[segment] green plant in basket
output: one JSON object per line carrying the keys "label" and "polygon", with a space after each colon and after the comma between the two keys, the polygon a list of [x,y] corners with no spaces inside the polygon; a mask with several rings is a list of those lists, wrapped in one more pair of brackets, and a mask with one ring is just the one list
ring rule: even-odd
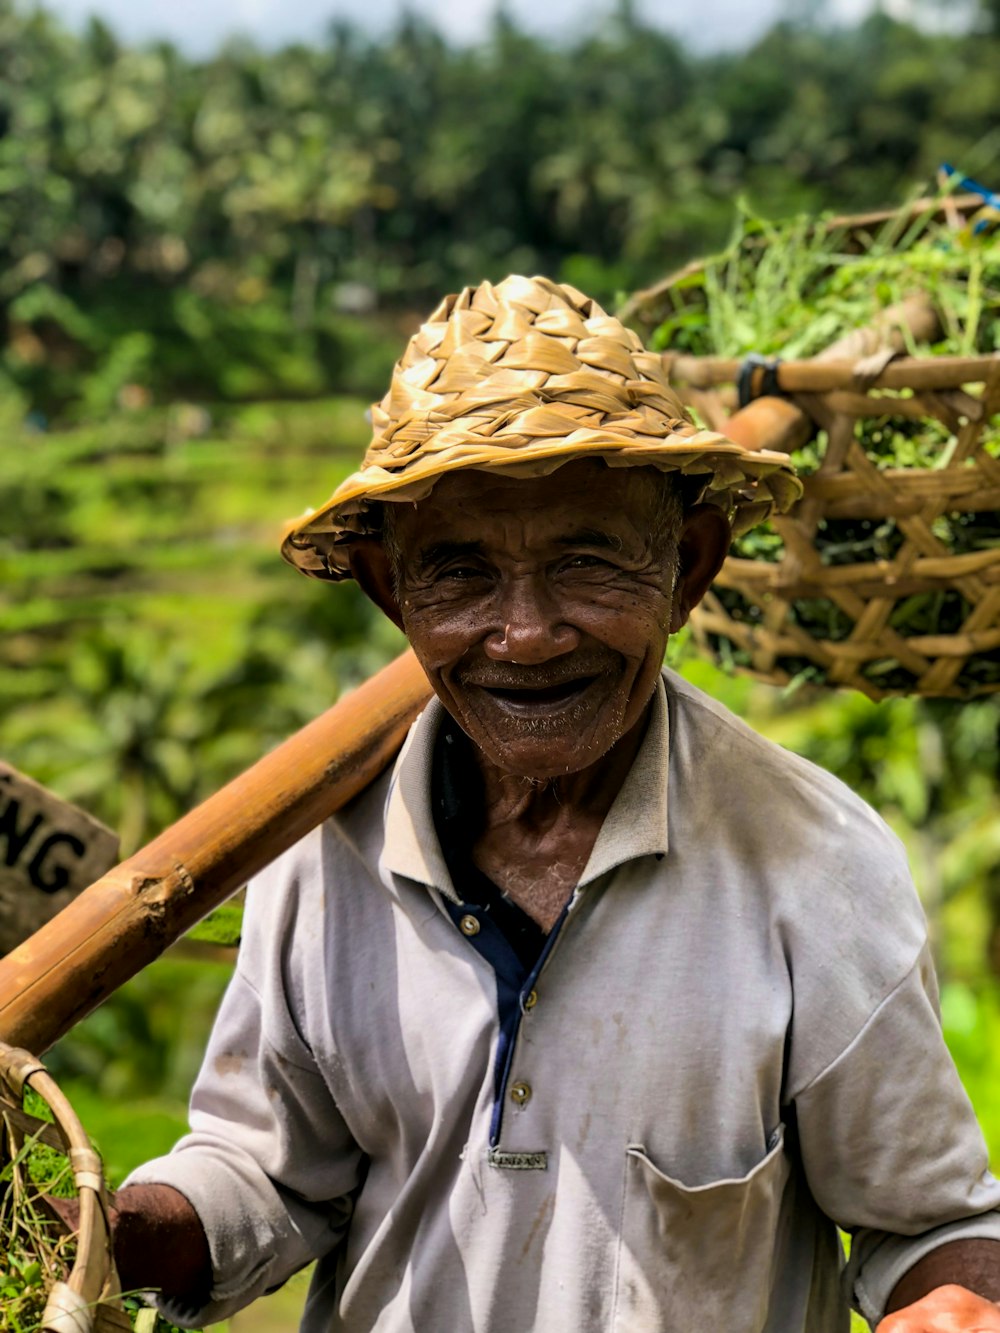
{"label": "green plant in basket", "polygon": [[31,1184],[35,1176],[43,1176],[43,1188],[60,1189],[69,1170],[64,1161],[61,1170],[45,1159],[48,1149],[29,1141],[4,1167],[0,1175],[0,1257],[0,1333],[28,1333],[39,1328],[52,1281],[67,1277],[71,1260],[69,1238],[55,1235],[52,1224],[32,1201]]}
{"label": "green plant in basket", "polygon": [[[0,1333],[31,1333],[40,1326],[49,1290],[55,1281],[67,1279],[73,1259],[71,1238],[61,1232],[39,1205],[40,1192],[68,1198],[74,1191],[71,1171],[67,1159],[33,1135],[21,1141],[5,1126],[7,1147],[0,1172]],[[32,1112],[45,1111],[42,1102],[28,1094]]]}
{"label": "green plant in basket", "polygon": [[791,360],[816,355],[842,334],[872,322],[879,313],[916,291],[927,293],[941,313],[944,329],[939,341],[909,350],[958,355],[1000,351],[1000,227],[972,235],[954,230],[931,210],[914,216],[907,208],[872,229],[859,228],[847,219],[837,226],[806,217],[775,223],[752,213],[743,203],[728,248],[685,272],[663,294],[667,308],[652,338],[653,346],[708,356],[779,355]]}

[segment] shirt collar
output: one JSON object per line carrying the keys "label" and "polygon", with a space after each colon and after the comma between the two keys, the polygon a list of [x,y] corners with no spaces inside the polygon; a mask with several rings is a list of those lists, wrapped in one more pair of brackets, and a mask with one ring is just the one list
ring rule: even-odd
{"label": "shirt collar", "polygon": [[437,698],[433,697],[412,726],[394,767],[385,806],[385,841],[380,861],[383,870],[437,888],[455,903],[459,901],[446,866],[435,829],[431,804],[432,772],[434,745],[445,711]]}
{"label": "shirt collar", "polygon": [[[431,807],[432,767],[435,740],[445,712],[438,700],[433,697],[412,727],[393,769],[385,809],[385,842],[380,863],[387,872],[434,887],[454,901],[458,902],[439,844]],[[581,879],[581,887],[626,862],[647,855],[664,855],[668,849],[669,717],[666,692],[662,676],[657,680],[648,726],[634,762],[602,826]]]}
{"label": "shirt collar", "polygon": [[580,880],[581,887],[625,862],[649,855],[665,855],[668,849],[668,787],[670,746],[668,701],[662,674],[657,680],[646,732],[631,768],[604,822]]}

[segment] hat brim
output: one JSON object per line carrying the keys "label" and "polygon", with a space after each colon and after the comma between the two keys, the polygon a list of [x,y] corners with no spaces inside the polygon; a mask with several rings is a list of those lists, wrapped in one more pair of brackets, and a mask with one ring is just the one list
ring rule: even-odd
{"label": "hat brim", "polygon": [[701,430],[658,437],[615,432],[604,429],[580,430],[547,441],[536,438],[529,442],[506,439],[502,447],[479,440],[455,445],[412,461],[399,473],[373,464],[349,476],[322,507],[291,522],[282,534],[281,555],[307,576],[335,582],[351,578],[350,551],[353,543],[379,535],[381,520],[371,517],[372,506],[384,502],[416,502],[426,497],[440,478],[458,470],[502,471],[517,477],[545,477],[570,461],[596,456],[612,467],[648,466],[706,479],[699,501],[715,503],[726,511],[737,536],[763,520],[774,508],[784,512],[803,492],[786,455],[764,450],[751,452],[716,432]]}

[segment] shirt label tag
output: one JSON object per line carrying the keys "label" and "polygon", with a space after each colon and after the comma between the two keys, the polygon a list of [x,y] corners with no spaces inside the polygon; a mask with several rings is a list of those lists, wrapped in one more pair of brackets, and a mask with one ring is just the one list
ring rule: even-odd
{"label": "shirt label tag", "polygon": [[490,1166],[500,1169],[517,1170],[547,1170],[547,1151],[529,1152],[518,1152],[506,1151],[496,1148],[490,1148],[487,1155],[487,1161]]}

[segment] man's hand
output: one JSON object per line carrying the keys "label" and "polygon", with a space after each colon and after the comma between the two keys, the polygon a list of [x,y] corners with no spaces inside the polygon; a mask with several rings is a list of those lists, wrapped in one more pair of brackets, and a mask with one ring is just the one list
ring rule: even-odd
{"label": "man's hand", "polygon": [[946,1285],[937,1288],[921,1299],[888,1316],[879,1323],[875,1333],[1000,1333],[1000,1306],[977,1295],[962,1286]]}
{"label": "man's hand", "polygon": [[[132,1185],[112,1196],[109,1211],[116,1263],[123,1290],[157,1290],[182,1305],[196,1311],[208,1301],[212,1280],[211,1262],[207,1240],[197,1213],[183,1195],[167,1185]],[[79,1209],[77,1201],[44,1196],[44,1205],[72,1232],[79,1228]]]}

